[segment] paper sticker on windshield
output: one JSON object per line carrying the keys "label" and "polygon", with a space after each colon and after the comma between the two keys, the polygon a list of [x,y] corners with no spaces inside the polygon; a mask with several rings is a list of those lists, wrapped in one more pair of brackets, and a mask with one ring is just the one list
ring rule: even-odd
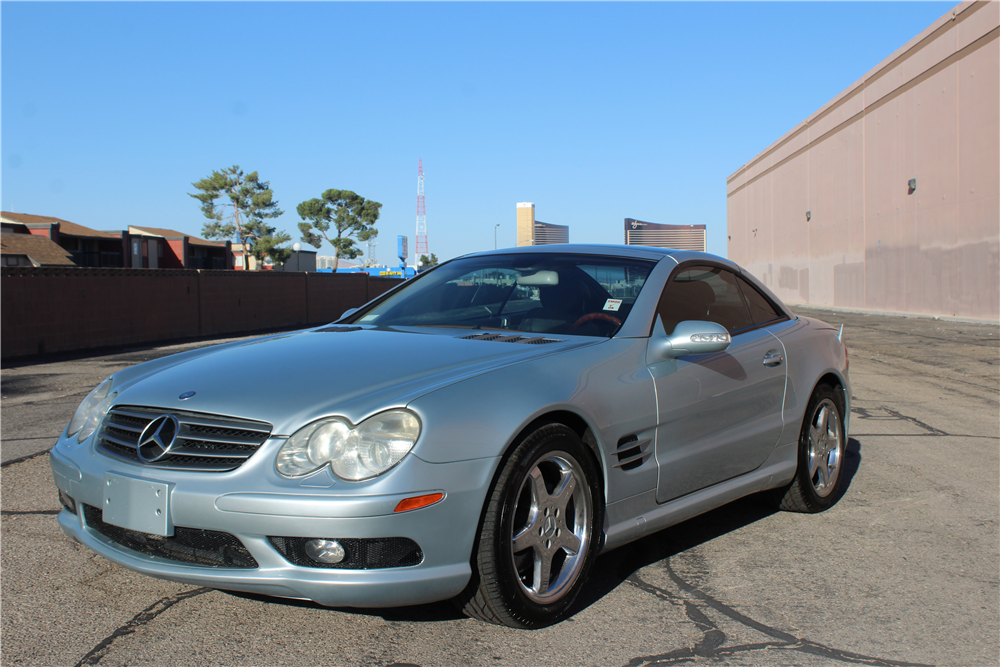
{"label": "paper sticker on windshield", "polygon": [[618,311],[622,303],[622,299],[608,299],[605,304],[604,309],[606,311]]}

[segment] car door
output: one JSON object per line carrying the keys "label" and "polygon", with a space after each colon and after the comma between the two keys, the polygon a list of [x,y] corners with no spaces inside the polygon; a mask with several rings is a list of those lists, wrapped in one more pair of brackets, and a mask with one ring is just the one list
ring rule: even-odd
{"label": "car door", "polygon": [[662,503],[751,471],[762,464],[776,444],[782,432],[782,408],[786,377],[783,344],[770,332],[768,323],[756,324],[737,276],[726,268],[708,265],[680,266],[665,289],[657,313],[663,332],[669,335],[678,322],[690,320],[713,321],[727,328],[733,341],[725,352],[651,361],[648,365],[655,386],[657,406],[655,453],[658,469],[657,501]]}

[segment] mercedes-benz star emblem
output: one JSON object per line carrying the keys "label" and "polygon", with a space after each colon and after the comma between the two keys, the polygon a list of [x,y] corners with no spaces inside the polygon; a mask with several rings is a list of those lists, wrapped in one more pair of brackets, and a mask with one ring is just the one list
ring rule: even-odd
{"label": "mercedes-benz star emblem", "polygon": [[145,462],[150,463],[157,461],[168,455],[175,442],[179,429],[179,422],[173,415],[161,415],[148,424],[139,437],[137,451],[139,458]]}

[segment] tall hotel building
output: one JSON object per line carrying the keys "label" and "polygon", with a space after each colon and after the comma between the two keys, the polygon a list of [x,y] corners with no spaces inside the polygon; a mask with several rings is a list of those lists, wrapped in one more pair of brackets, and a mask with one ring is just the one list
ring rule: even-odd
{"label": "tall hotel building", "polygon": [[625,217],[624,224],[624,241],[626,245],[636,245],[672,248],[680,250],[691,250],[705,252],[707,247],[706,230],[706,225],[672,225],[646,222]]}
{"label": "tall hotel building", "polygon": [[569,230],[568,226],[552,224],[535,220],[534,204],[529,202],[522,202],[517,204],[517,246],[545,245],[552,244],[569,243]]}

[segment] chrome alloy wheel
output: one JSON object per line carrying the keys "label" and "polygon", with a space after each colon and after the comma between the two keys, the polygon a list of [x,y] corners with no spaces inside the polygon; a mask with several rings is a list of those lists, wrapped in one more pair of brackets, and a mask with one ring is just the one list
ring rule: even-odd
{"label": "chrome alloy wheel", "polygon": [[809,473],[813,488],[819,497],[828,497],[835,489],[840,474],[844,448],[844,439],[841,426],[841,421],[835,404],[830,398],[826,398],[817,405],[810,424],[808,434],[808,457]]}
{"label": "chrome alloy wheel", "polygon": [[566,452],[555,451],[547,453],[534,464],[522,481],[516,497],[511,528],[510,553],[522,592],[536,604],[549,604],[559,599],[572,588],[582,570],[593,538],[590,527],[593,513],[590,485],[579,463]]}

